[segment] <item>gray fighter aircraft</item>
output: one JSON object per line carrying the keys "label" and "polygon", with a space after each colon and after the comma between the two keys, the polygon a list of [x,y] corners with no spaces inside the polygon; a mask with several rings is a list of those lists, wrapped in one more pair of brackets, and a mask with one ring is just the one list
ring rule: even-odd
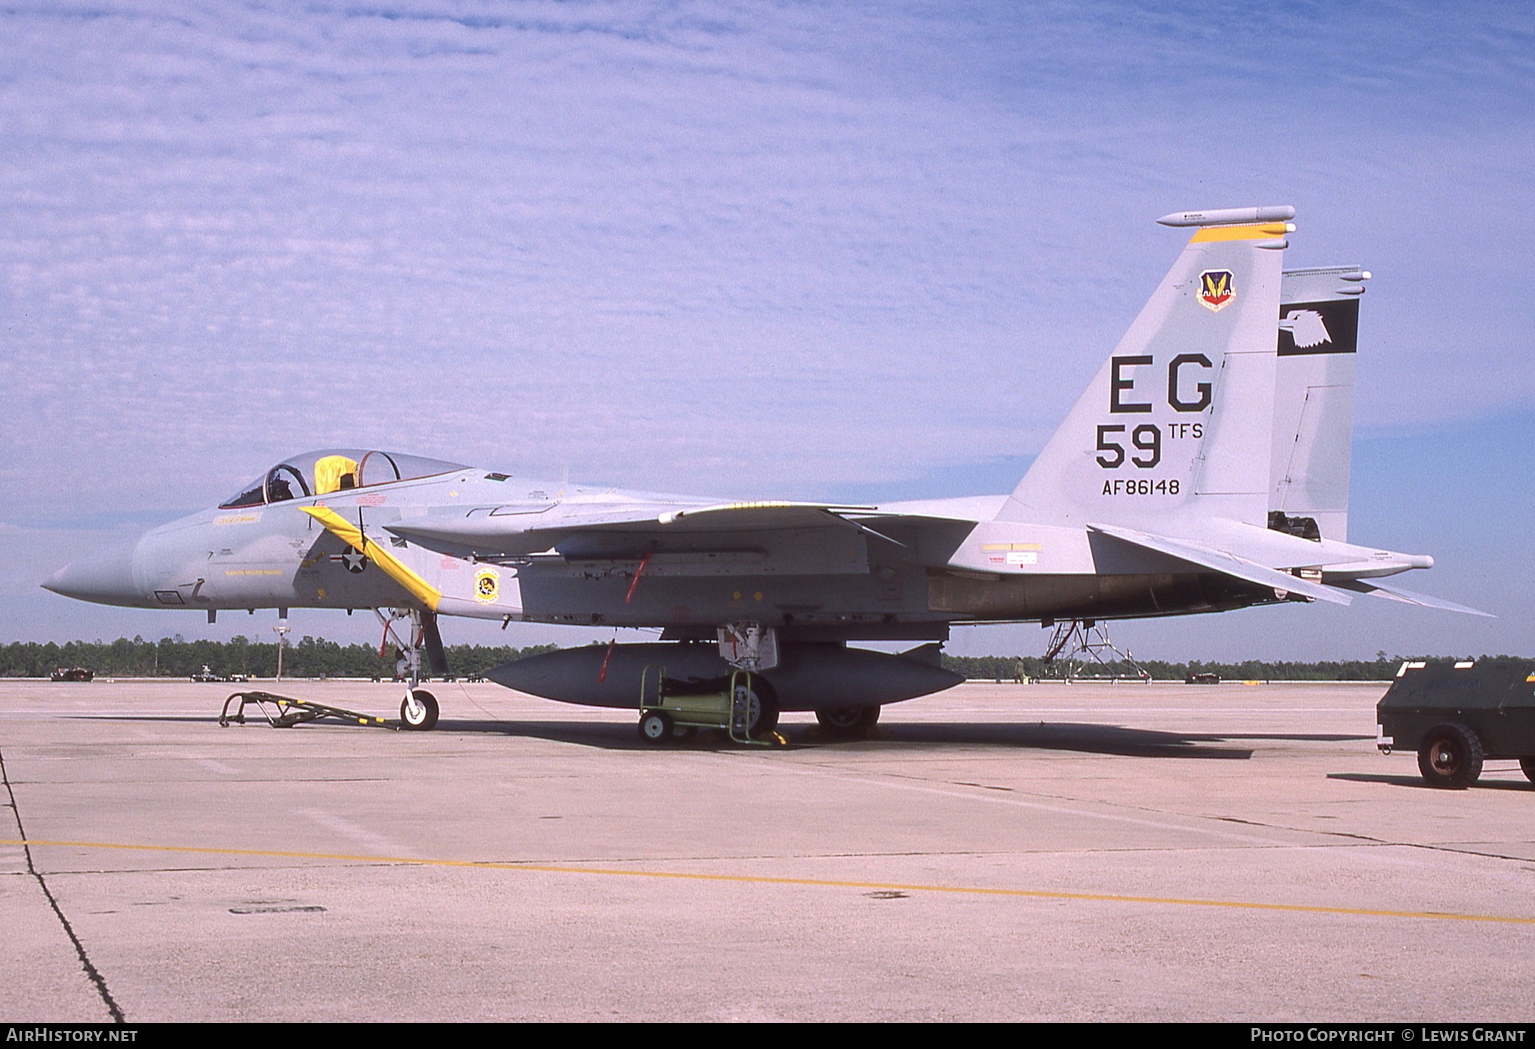
{"label": "gray fighter aircraft", "polygon": [[[422,651],[437,672],[446,671],[438,616],[663,629],[658,642],[571,649],[508,664],[491,674],[501,684],[566,702],[640,709],[650,669],[706,692],[744,669],[756,732],[772,727],[779,710],[814,710],[828,731],[856,736],[873,726],[883,704],[937,691],[960,680],[939,665],[938,650],[954,625],[988,622],[1081,622],[1213,612],[1281,602],[1347,602],[1360,592],[1431,607],[1475,612],[1382,582],[1433,559],[1357,545],[1346,540],[1349,450],[1359,299],[1369,274],[1354,266],[1283,272],[1292,207],[1263,207],[1173,214],[1158,221],[1194,231],[1176,262],[1012,494],[861,506],[808,502],[737,502],[578,486],[384,451],[330,448],[277,463],[219,506],[152,530],[126,549],[97,553],[61,569],[43,585],[59,594],[108,604],[207,611],[299,607],[377,610],[386,625],[409,620],[400,643],[411,678],[400,712],[407,728],[431,728],[438,704],[419,684]],[[860,640],[917,642],[901,656],[848,647]],[[654,719],[641,729],[653,740],[673,727]]]}

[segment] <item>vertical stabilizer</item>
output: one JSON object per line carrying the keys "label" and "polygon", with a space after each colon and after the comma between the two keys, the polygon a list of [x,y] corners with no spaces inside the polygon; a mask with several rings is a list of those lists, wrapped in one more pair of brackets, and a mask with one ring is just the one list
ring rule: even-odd
{"label": "vertical stabilizer", "polygon": [[1181,522],[1218,517],[1264,526],[1269,509],[1276,372],[1275,320],[1280,302],[1282,258],[1293,208],[1262,208],[1172,215],[1163,224],[1198,227],[1176,262],[998,515],[1000,519],[1059,524],[1099,523],[1176,529]]}
{"label": "vertical stabilizer", "polygon": [[1283,273],[1277,352],[1274,431],[1271,458],[1270,527],[1312,537],[1346,540],[1355,361],[1360,298],[1370,274],[1353,266],[1289,271]]}

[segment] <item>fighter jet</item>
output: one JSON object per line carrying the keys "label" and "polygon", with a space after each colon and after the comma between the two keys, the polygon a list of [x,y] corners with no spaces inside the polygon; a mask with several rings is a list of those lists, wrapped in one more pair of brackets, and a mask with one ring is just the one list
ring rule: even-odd
{"label": "fighter jet", "polygon": [[[1355,544],[1346,537],[1349,452],[1359,300],[1370,274],[1354,266],[1282,271],[1294,209],[1283,206],[1174,213],[1157,221],[1193,232],[1177,260],[1013,492],[994,496],[863,505],[786,501],[743,502],[581,486],[385,451],[341,448],[309,452],[275,464],[218,506],[149,531],[128,548],[95,554],[59,570],[43,586],[69,597],[117,605],[216,611],[264,608],[374,609],[386,625],[410,622],[398,639],[411,679],[400,708],[405,728],[432,728],[439,705],[420,685],[421,657],[445,672],[439,616],[661,630],[659,641],[569,649],[504,665],[491,673],[501,684],[566,702],[642,710],[648,673],[706,692],[744,671],[754,731],[769,729],[781,710],[814,711],[828,732],[855,736],[873,727],[884,704],[938,691],[960,680],[940,665],[939,648],[955,625],[1031,621],[1053,624],[1206,613],[1290,602],[1349,603],[1354,593],[1473,613],[1382,581],[1434,560]],[[899,656],[849,646],[857,641],[914,642]],[[670,727],[654,719],[641,730],[654,739]]]}

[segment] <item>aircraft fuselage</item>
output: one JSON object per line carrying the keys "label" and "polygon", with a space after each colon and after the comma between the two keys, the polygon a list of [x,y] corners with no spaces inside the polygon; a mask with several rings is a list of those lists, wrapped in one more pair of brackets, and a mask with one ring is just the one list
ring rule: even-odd
{"label": "aircraft fuselage", "polygon": [[[1010,543],[971,541],[995,536],[995,524],[935,519],[926,527],[891,527],[878,536],[852,528],[819,527],[693,532],[658,537],[656,529],[559,536],[542,530],[517,549],[481,552],[448,540],[410,535],[410,523],[490,514],[506,508],[547,523],[564,509],[643,504],[681,508],[715,505],[703,500],[569,487],[512,478],[488,480],[484,471],[459,470],[450,474],[257,506],[206,510],[151,530],[127,549],[103,551],[59,571],[47,586],[70,596],[117,605],[223,611],[264,608],[364,609],[421,604],[418,597],[304,510],[325,507],[356,525],[450,604],[452,613],[491,619],[623,627],[663,627],[676,637],[711,637],[719,624],[749,619],[808,640],[942,639],[950,624],[975,621],[1138,617],[1214,611],[1279,600],[1273,592],[1151,555],[1129,564],[1125,552],[1099,551],[1085,531],[1010,525]],[[978,546],[1033,547],[1013,564]]]}

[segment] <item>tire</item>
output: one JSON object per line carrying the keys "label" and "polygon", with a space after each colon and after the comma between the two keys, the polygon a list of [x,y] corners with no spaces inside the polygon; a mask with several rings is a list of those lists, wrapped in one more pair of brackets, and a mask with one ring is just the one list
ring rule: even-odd
{"label": "tire", "polygon": [[1535,783],[1535,756],[1520,758],[1520,764],[1521,768],[1527,779]]}
{"label": "tire", "polygon": [[638,726],[638,730],[641,737],[647,744],[657,745],[666,742],[672,738],[673,726],[672,719],[664,712],[657,710],[642,713]]}
{"label": "tire", "polygon": [[780,711],[775,698],[759,693],[758,715],[753,722],[751,730],[751,739],[762,739],[774,733],[779,720]]}
{"label": "tire", "polygon": [[815,711],[817,720],[824,734],[833,739],[850,740],[866,738],[878,722],[881,708],[876,705],[833,708]]}
{"label": "tire", "polygon": [[748,734],[750,739],[761,739],[773,733],[778,723],[780,712],[775,693],[770,683],[763,678],[753,675],[752,680],[752,715]]}
{"label": "tire", "polygon": [[414,698],[419,706],[418,712],[413,716],[409,699],[402,700],[401,709],[401,718],[403,729],[414,731],[428,731],[436,726],[439,716],[439,706],[434,695],[423,689],[413,689]]}
{"label": "tire", "polygon": [[1481,773],[1484,757],[1484,751],[1476,734],[1470,728],[1459,724],[1447,723],[1432,727],[1424,734],[1418,753],[1419,768],[1425,780],[1432,786],[1449,789],[1463,789],[1475,783]]}

